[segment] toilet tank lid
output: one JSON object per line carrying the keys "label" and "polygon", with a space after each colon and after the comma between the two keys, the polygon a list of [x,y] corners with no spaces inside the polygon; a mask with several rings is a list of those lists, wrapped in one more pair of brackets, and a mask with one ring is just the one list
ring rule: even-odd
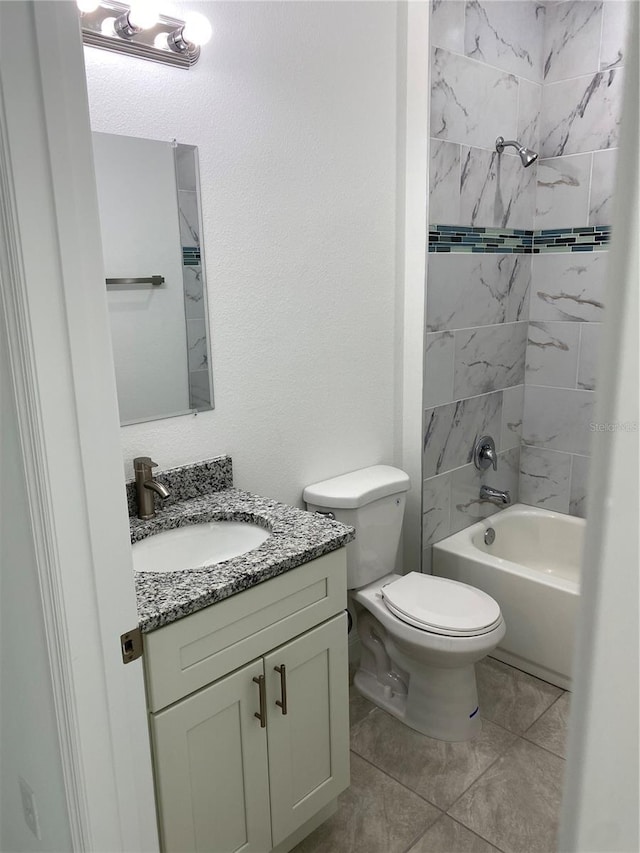
{"label": "toilet tank lid", "polygon": [[354,509],[390,495],[407,491],[410,487],[410,477],[402,470],[386,465],[376,465],[331,478],[306,487],[303,493],[303,497],[306,503],[336,509]]}

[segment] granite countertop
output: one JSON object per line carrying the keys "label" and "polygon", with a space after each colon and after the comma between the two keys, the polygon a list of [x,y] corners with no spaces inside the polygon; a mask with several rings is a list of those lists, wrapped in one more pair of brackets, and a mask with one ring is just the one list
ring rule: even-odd
{"label": "granite countertop", "polygon": [[214,520],[238,520],[252,522],[269,530],[271,534],[267,540],[255,549],[237,557],[202,569],[170,572],[135,572],[135,580],[139,624],[142,632],[149,632],[339,548],[356,538],[354,529],[339,522],[234,488],[226,488],[208,494],[176,501],[158,510],[154,519],[144,521],[134,517],[130,518],[131,543],[135,543],[153,534],[187,525]]}

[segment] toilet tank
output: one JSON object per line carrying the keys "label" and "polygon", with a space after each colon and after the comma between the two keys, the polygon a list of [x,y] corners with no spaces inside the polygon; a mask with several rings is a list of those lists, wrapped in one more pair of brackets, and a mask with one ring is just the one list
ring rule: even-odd
{"label": "toilet tank", "polygon": [[304,489],[303,496],[309,511],[332,512],[338,521],[353,526],[356,530],[356,540],[347,545],[347,585],[349,589],[359,588],[393,571],[400,537],[407,491],[410,487],[410,480],[405,472],[390,466],[378,465],[355,471],[308,486]]}

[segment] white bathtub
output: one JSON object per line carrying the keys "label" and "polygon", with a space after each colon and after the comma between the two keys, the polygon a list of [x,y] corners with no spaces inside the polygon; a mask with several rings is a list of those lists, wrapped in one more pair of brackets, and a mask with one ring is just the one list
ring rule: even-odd
{"label": "white bathtub", "polygon": [[[470,584],[488,593],[499,603],[507,628],[505,639],[492,656],[565,689],[571,688],[574,638],[579,602],[580,571],[585,524],[583,519],[539,508],[516,504],[433,545],[433,574]],[[493,544],[485,544],[484,537],[488,527],[496,530]]]}

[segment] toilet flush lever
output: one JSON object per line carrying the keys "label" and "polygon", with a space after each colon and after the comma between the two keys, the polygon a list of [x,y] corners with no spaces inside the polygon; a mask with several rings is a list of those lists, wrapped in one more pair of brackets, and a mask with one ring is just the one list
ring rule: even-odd
{"label": "toilet flush lever", "polygon": [[474,448],[473,459],[476,468],[480,470],[485,470],[492,466],[493,470],[497,470],[497,456],[495,443],[492,437],[488,435],[484,435],[479,438],[476,443]]}

